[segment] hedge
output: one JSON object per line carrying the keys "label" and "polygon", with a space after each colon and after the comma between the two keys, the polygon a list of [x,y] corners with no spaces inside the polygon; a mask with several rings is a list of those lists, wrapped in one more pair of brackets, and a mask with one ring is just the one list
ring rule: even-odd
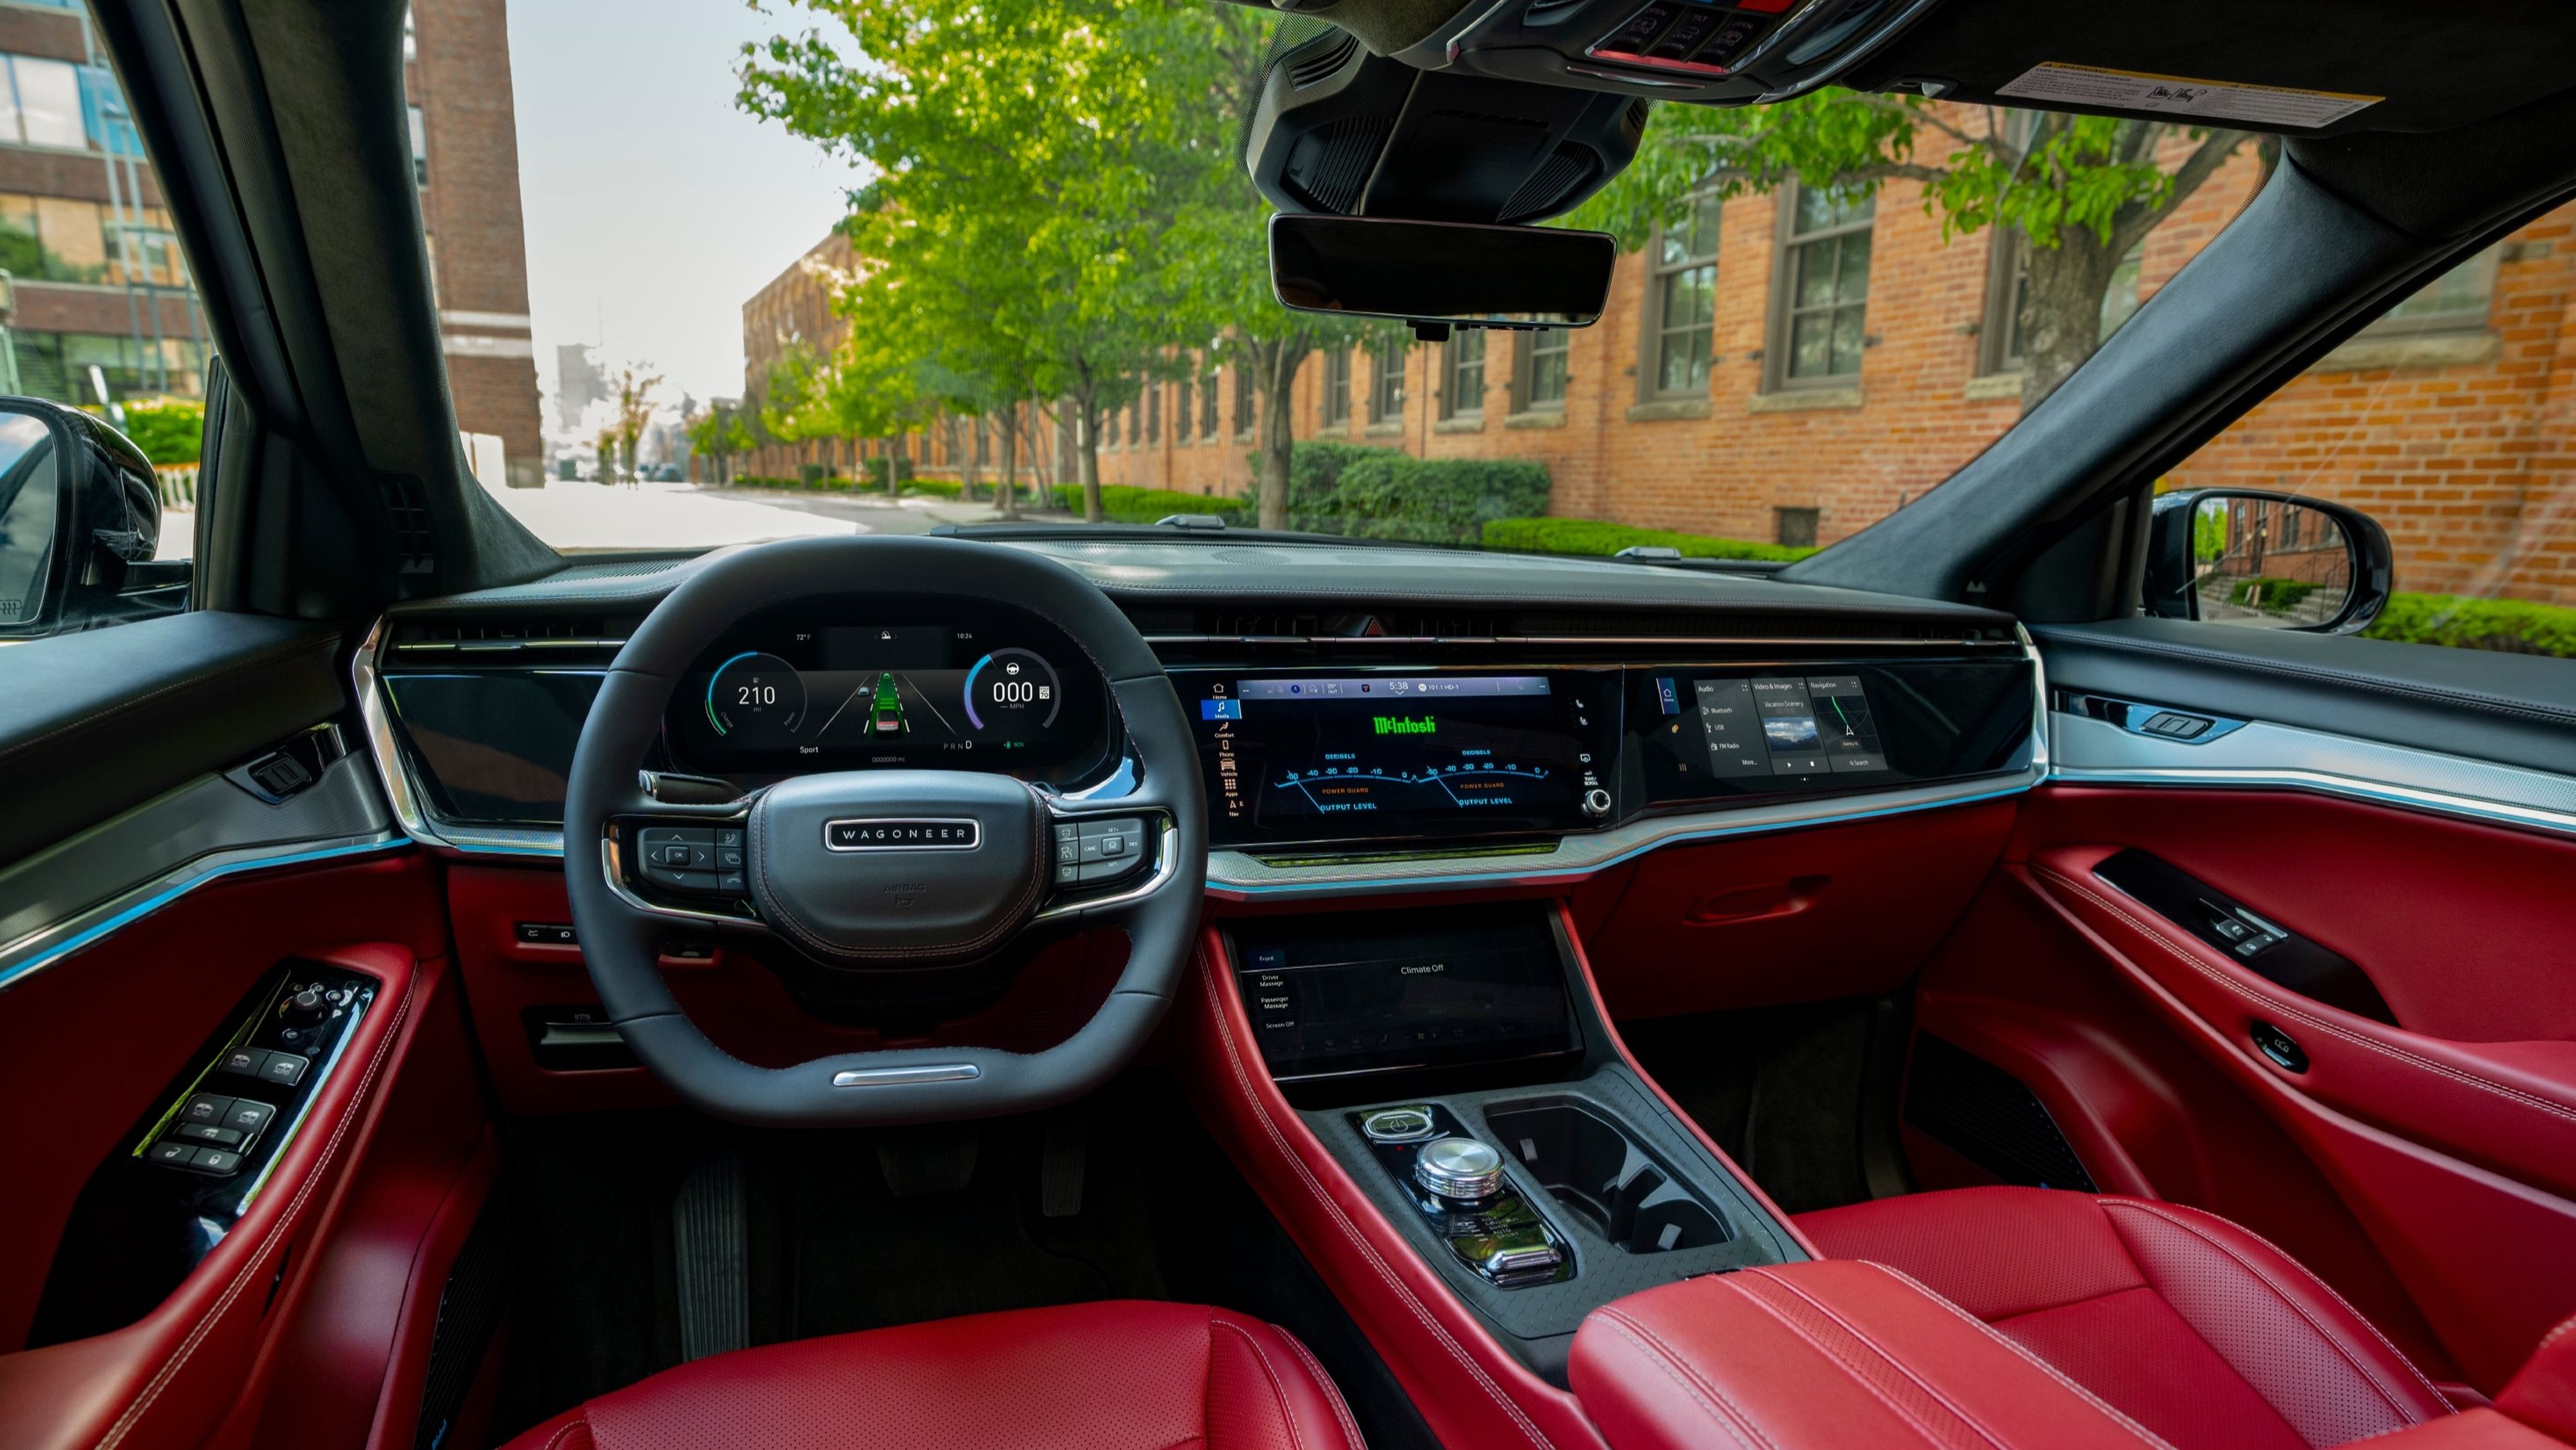
{"label": "hedge", "polygon": [[1684,557],[1758,560],[1786,562],[1806,557],[1817,550],[1668,531],[1647,529],[1600,521],[1547,517],[1498,518],[1483,525],[1482,542],[1486,548],[1546,554],[1608,556],[1633,546],[1674,548]]}
{"label": "hedge", "polygon": [[2229,590],[2228,602],[2239,607],[2252,607],[2272,615],[2287,615],[2321,586],[2315,583],[2270,576],[2255,576],[2236,581]]}
{"label": "hedge", "polygon": [[154,465],[165,466],[199,463],[204,423],[204,404],[193,400],[167,397],[128,400],[124,405],[124,432]]}
{"label": "hedge", "polygon": [[[1342,472],[1352,463],[1365,460],[1408,457],[1399,450],[1327,440],[1312,440],[1293,444],[1289,468],[1287,508],[1288,528],[1310,532],[1347,533],[1345,521],[1348,509],[1340,494]],[[1256,480],[1261,462],[1256,454],[1252,461]],[[1257,513],[1257,501],[1247,499],[1247,507]]]}
{"label": "hedge", "polygon": [[1392,452],[1349,460],[1340,470],[1337,491],[1341,533],[1358,537],[1469,544],[1481,543],[1485,524],[1494,520],[1543,512],[1552,486],[1546,465],[1530,460],[1448,459],[1426,460]]}
{"label": "hedge", "polygon": [[2499,600],[2432,594],[2394,593],[2382,614],[2363,634],[2369,638],[2516,653],[2576,658],[2576,608],[2515,600]]}
{"label": "hedge", "polygon": [[[1241,527],[1251,524],[1251,508],[1241,500],[1216,496],[1103,484],[1100,489],[1104,514],[1110,522],[1151,524],[1174,514],[1215,515],[1232,526]],[[1078,515],[1083,512],[1083,491],[1079,485],[1058,485],[1053,491],[1058,506]]]}

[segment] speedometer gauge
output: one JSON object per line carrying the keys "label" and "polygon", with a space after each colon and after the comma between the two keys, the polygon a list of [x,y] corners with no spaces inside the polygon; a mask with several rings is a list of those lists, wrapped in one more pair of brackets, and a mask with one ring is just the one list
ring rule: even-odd
{"label": "speedometer gauge", "polygon": [[1009,648],[983,655],[968,671],[964,686],[964,710],[975,730],[1018,735],[1052,726],[1062,702],[1062,691],[1055,669],[1041,656],[1027,649]]}
{"label": "speedometer gauge", "polygon": [[755,748],[780,746],[791,742],[803,720],[807,699],[803,676],[783,659],[764,652],[743,652],[724,661],[709,678],[705,713],[718,735],[730,743]]}

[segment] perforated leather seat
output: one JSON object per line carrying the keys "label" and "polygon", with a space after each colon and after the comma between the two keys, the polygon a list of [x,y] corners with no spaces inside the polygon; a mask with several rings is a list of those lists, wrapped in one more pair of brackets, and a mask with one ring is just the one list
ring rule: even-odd
{"label": "perforated leather seat", "polygon": [[1168,1303],[1119,1301],[980,1315],[760,1347],[695,1361],[598,1398],[520,1435],[507,1450],[939,1450],[1363,1450],[1361,1435],[1330,1379],[1301,1342],[1269,1324],[1221,1310]]}
{"label": "perforated leather seat", "polygon": [[2300,1450],[2345,1444],[2451,1414],[2453,1408],[2427,1379],[2333,1290],[2269,1242],[2223,1219],[2176,1205],[2110,1195],[1996,1187],[1919,1194],[1801,1215],[1797,1224],[1828,1257],[1869,1260],[1908,1274],[2020,1344],[2180,1450]]}

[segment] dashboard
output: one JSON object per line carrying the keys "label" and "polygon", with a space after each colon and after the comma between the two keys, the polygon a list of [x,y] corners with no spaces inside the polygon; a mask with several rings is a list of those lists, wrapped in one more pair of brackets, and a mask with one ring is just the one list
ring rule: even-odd
{"label": "dashboard", "polygon": [[[1461,863],[1538,853],[1548,870],[1579,871],[1682,835],[1794,824],[2015,790],[2035,779],[2036,666],[2007,616],[1966,607],[1588,561],[1495,558],[1432,550],[1248,547],[1157,540],[1056,546],[1124,609],[1161,658],[1192,728],[1210,810],[1211,889],[1257,892],[1487,876]],[[1081,645],[1047,619],[1005,604],[853,593],[783,602],[734,626],[681,674],[646,768],[722,777],[746,789],[807,772],[896,768],[995,770],[1074,795],[1133,769],[1106,682]],[[625,636],[690,567],[681,562],[662,580],[607,573],[592,589],[552,587],[525,603],[499,590],[449,613],[433,601],[396,610],[363,656],[364,697],[382,708],[370,726],[408,827],[434,842],[522,852],[558,849],[564,779],[586,710]],[[1365,565],[1371,587],[1409,575],[1441,603],[1363,593],[1341,569]]]}

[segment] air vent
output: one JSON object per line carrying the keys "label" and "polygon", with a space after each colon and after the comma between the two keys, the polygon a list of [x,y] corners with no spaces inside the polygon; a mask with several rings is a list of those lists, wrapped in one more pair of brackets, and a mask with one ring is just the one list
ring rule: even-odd
{"label": "air vent", "polygon": [[1505,222],[1519,222],[1546,217],[1564,209],[1574,194],[1595,176],[1600,161],[1590,149],[1566,143],[1558,147],[1503,208],[1500,219]]}
{"label": "air vent", "polygon": [[1262,637],[1283,637],[1308,638],[1323,633],[1321,616],[1313,613],[1271,613],[1226,611],[1207,614],[1202,632],[1209,635],[1233,638]]}
{"label": "air vent", "polygon": [[[1587,611],[1531,614],[1516,617],[1506,634],[1546,638],[1693,639],[1701,638],[1879,640],[1938,643],[1989,643],[1985,633],[1969,625],[1883,615],[1739,613],[1676,614]],[[1995,635],[1996,639],[2010,638],[2008,632]]]}
{"label": "air vent", "polygon": [[1281,174],[1281,186],[1302,202],[1322,213],[1348,215],[1358,203],[1360,194],[1394,119],[1390,116],[1359,116],[1338,120],[1298,140]]}
{"label": "air vent", "polygon": [[404,623],[395,628],[392,643],[393,658],[408,663],[480,661],[521,664],[604,664],[625,644],[626,627],[598,617],[547,617],[538,619],[474,619]]}
{"label": "air vent", "polygon": [[1303,89],[1328,79],[1341,70],[1360,50],[1358,39],[1347,32],[1341,32],[1338,40],[1309,54],[1290,61],[1288,65],[1289,78],[1293,87]]}

